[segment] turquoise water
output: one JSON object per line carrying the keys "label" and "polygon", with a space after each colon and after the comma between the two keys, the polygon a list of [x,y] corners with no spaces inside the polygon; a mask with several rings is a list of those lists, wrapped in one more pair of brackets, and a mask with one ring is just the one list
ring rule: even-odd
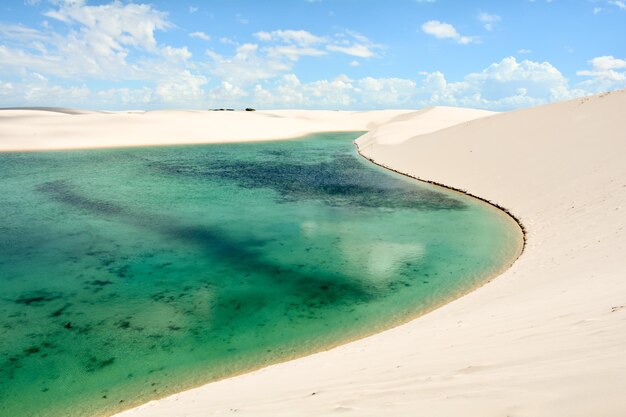
{"label": "turquoise water", "polygon": [[318,134],[291,141],[239,144],[0,154],[0,415],[13,417],[105,415],[191,386],[325,348],[375,332],[414,317],[481,284],[490,275],[510,264],[520,250],[520,230],[511,219],[482,202],[389,173],[357,157],[352,142],[358,133]]}

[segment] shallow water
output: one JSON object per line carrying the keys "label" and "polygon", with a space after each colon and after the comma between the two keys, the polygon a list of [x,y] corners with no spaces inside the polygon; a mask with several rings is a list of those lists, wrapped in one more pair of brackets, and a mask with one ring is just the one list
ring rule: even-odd
{"label": "shallow water", "polygon": [[0,415],[13,417],[104,415],[191,386],[345,342],[402,322],[468,291],[512,261],[519,251],[520,231],[511,219],[480,201],[391,174],[357,157],[352,142],[358,133],[317,134],[298,140],[239,144],[0,154]]}

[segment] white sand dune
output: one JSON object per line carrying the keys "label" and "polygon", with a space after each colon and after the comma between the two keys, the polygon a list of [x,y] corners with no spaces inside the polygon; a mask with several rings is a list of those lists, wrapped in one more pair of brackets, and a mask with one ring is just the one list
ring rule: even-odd
{"label": "white sand dune", "polygon": [[[331,111],[258,111],[254,112],[232,111],[166,110],[142,112],[100,112],[47,108],[32,108],[28,109],[0,109],[0,151],[13,151],[57,149],[93,148],[127,146],[207,143],[260,140],[270,140],[292,138],[315,132],[369,130],[401,114],[411,113],[407,110],[388,110],[361,112]],[[467,118],[475,117],[472,113]]]}
{"label": "white sand dune", "polygon": [[[124,417],[151,416],[315,416],[341,414],[358,416],[501,417],[620,417],[626,415],[626,175],[626,90],[613,93],[465,121],[482,115],[469,111],[465,120],[438,108],[440,126],[425,112],[386,114],[360,121],[373,129],[358,141],[362,155],[407,174],[461,188],[508,208],[526,225],[528,242],[525,251],[514,266],[489,284],[425,316],[385,332],[320,353],[186,391],[119,414]],[[317,119],[309,111],[284,116],[288,120]],[[6,132],[0,120],[0,145],[6,141]],[[330,126],[330,116],[319,116]],[[258,131],[272,127],[268,121]]]}

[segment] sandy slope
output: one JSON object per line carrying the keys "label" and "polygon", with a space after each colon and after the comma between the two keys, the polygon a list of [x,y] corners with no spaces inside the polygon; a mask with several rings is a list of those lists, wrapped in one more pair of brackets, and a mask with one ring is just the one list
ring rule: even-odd
{"label": "sandy slope", "polygon": [[[419,122],[428,112],[407,113],[383,124],[359,140],[362,152],[368,157],[406,173],[458,187],[501,204],[520,217],[528,232],[528,246],[516,264],[490,284],[425,316],[395,329],[325,352],[191,390],[127,411],[119,416],[313,416],[341,414],[358,416],[499,417],[563,416],[572,417],[620,417],[626,414],[626,219],[626,91],[487,117],[468,122],[455,119],[457,125],[432,133]],[[5,137],[0,123],[0,143]]]}

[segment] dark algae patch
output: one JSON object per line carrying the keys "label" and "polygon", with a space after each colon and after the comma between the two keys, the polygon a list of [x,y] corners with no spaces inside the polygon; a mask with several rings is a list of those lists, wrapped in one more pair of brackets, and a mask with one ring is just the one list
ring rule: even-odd
{"label": "dark algae patch", "polygon": [[286,203],[307,200],[319,201],[332,206],[338,206],[372,208],[404,208],[420,210],[459,210],[464,208],[463,202],[446,194],[428,189],[416,187],[412,184],[376,170],[364,169],[363,164],[351,154],[343,154],[330,155],[319,161],[304,160],[295,163],[287,152],[267,152],[258,160],[239,160],[231,158],[213,159],[192,164],[175,161],[153,163],[151,165],[155,170],[177,176],[199,177],[208,179],[225,180],[244,188],[264,188],[274,190],[279,200]]}
{"label": "dark algae patch", "polygon": [[517,250],[518,231],[513,223],[479,202],[389,173],[358,158],[351,143],[357,133],[334,133],[287,141],[243,144],[0,154],[0,208],[2,212],[0,247],[0,416],[27,417],[105,415],[185,388],[325,348],[372,333],[413,317],[480,284],[487,276],[512,260]]}

